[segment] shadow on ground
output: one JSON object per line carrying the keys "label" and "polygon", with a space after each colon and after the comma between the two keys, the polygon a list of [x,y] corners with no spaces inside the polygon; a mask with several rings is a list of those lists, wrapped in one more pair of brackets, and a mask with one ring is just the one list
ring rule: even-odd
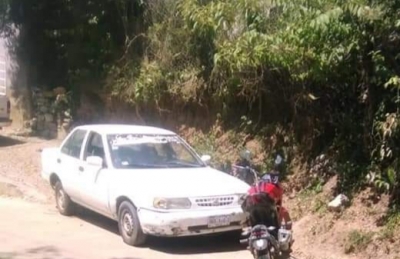
{"label": "shadow on ground", "polygon": [[[239,233],[237,232],[222,233],[224,234],[190,237],[168,238],[151,237],[148,242],[148,247],[149,249],[166,253],[179,255],[188,254],[199,254],[231,252],[242,250],[246,248],[239,244]],[[94,225],[112,233],[119,236],[117,223],[96,213],[87,210],[83,208],[79,208],[77,211],[76,216],[88,223]]]}
{"label": "shadow on ground", "polygon": [[[17,259],[21,258],[28,259],[77,259],[65,256],[55,247],[53,246],[41,246],[43,247],[38,247],[30,249],[24,251],[20,251],[13,253],[2,253],[0,250],[0,259]],[[120,258],[114,257],[116,258],[109,258],[112,259],[141,259],[143,258],[131,257],[126,257]]]}
{"label": "shadow on ground", "polygon": [[0,136],[0,147],[5,147],[17,145],[24,144],[25,142],[18,140],[17,140],[13,138],[2,136]]}

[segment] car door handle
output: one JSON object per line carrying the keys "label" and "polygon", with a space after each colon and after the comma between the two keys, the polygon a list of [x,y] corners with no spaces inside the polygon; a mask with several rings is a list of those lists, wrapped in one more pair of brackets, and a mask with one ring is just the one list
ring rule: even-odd
{"label": "car door handle", "polygon": [[57,163],[61,164],[59,163],[61,163],[61,159],[59,157],[57,160]]}
{"label": "car door handle", "polygon": [[84,170],[85,169],[81,166],[78,167],[80,168],[78,168],[80,172],[83,172]]}

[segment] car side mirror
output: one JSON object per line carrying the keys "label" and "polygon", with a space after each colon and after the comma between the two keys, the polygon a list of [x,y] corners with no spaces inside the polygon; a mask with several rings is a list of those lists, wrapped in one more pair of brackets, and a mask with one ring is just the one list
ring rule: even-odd
{"label": "car side mirror", "polygon": [[102,168],[103,166],[103,159],[101,157],[97,156],[88,156],[86,159],[86,161],[89,165]]}
{"label": "car side mirror", "polygon": [[202,157],[201,155],[201,159],[204,163],[208,164],[210,162],[211,158],[211,156],[209,155],[203,155]]}

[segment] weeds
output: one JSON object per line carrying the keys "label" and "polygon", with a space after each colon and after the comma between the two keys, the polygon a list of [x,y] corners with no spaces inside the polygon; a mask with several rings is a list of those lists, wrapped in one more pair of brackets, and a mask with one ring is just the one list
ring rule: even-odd
{"label": "weeds", "polygon": [[323,184],[321,180],[319,179],[315,179],[310,185],[299,193],[299,198],[304,199],[308,199],[322,192],[323,190]]}
{"label": "weeds", "polygon": [[390,240],[394,239],[394,236],[397,230],[400,229],[400,212],[396,212],[398,211],[389,213],[387,220],[386,218],[386,223],[380,233],[379,239],[384,240]]}
{"label": "weeds", "polygon": [[318,213],[321,216],[327,213],[328,209],[327,202],[325,198],[316,198],[313,204],[313,209],[312,209],[314,213]]}
{"label": "weeds", "polygon": [[345,247],[345,251],[343,251],[347,254],[360,251],[366,248],[372,241],[374,234],[373,232],[366,232],[358,230],[352,230],[348,235],[346,241]]}
{"label": "weeds", "polygon": [[195,150],[201,154],[207,154],[213,157],[214,157],[215,154],[217,150],[215,143],[216,138],[214,134],[210,133],[211,134],[201,135],[195,135],[191,144],[197,149]]}

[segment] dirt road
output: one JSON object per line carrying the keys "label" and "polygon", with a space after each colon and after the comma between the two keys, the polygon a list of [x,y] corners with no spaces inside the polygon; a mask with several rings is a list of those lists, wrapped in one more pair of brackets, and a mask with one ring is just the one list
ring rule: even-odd
{"label": "dirt road", "polygon": [[209,259],[216,258],[220,259],[251,258],[247,252],[237,244],[237,239],[230,236],[175,239],[163,239],[157,238],[151,239],[148,248],[135,248],[125,245],[117,233],[117,227],[115,223],[93,213],[83,210],[78,213],[76,217],[62,217],[52,206],[34,203],[17,199],[0,198],[0,258],[17,259],[21,258],[50,259],[56,258],[81,259],[157,259],[180,258],[199,258]]}
{"label": "dirt road", "polygon": [[[238,258],[242,259],[251,258],[250,254],[239,245],[237,238],[231,235],[226,235],[215,237],[202,237],[174,239],[166,239],[154,238],[150,240],[148,248],[135,248],[125,245],[118,234],[116,223],[86,210],[80,210],[75,217],[64,217],[58,213],[54,206],[52,191],[39,177],[39,149],[48,146],[57,145],[56,141],[47,141],[31,138],[24,138],[17,140],[0,136],[0,259],[18,259],[22,258],[49,259],[59,258],[66,259],[157,259],[179,258],[230,259]],[[4,198],[9,193],[19,198]],[[11,193],[8,186],[17,186],[18,190],[12,187]]]}

